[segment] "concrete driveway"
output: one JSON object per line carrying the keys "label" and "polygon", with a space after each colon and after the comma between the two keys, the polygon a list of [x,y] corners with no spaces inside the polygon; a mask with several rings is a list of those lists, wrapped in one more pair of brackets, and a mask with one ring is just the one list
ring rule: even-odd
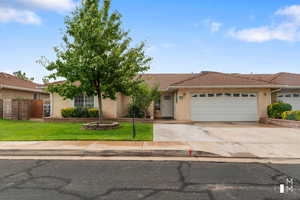
{"label": "concrete driveway", "polygon": [[235,123],[216,123],[196,123],[192,125],[186,124],[154,124],[154,141],[170,141],[193,142],[225,142],[248,143],[296,143],[300,144],[300,129],[287,128],[269,125],[264,125],[256,123],[243,123],[239,122]]}
{"label": "concrete driveway", "polygon": [[300,158],[300,129],[287,128],[269,125],[264,125],[256,123],[196,123],[192,125],[184,124],[154,124],[154,141],[167,142],[183,142],[188,143],[191,147],[193,149],[201,150],[225,156],[254,157],[280,157],[284,158],[295,157]]}

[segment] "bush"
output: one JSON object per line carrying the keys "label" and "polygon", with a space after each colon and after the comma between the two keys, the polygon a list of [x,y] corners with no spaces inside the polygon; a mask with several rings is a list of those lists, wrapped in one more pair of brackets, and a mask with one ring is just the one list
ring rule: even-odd
{"label": "bush", "polygon": [[268,108],[268,116],[271,118],[280,119],[282,117],[282,113],[286,111],[290,111],[292,110],[292,106],[289,104],[281,102],[277,102],[279,103],[274,103],[269,105]]}
{"label": "bush", "polygon": [[88,108],[88,113],[89,117],[94,118],[100,117],[99,116],[99,110],[95,108],[90,108],[89,110]]}
{"label": "bush", "polygon": [[88,109],[88,108],[77,107],[79,108],[65,108],[61,110],[61,113],[64,118],[90,118],[88,117],[94,118],[98,117],[99,113],[98,109],[92,108]]}
{"label": "bush", "polygon": [[61,113],[64,118],[68,118],[73,117],[73,114],[75,109],[73,108],[65,108],[61,110]]}
{"label": "bush", "polygon": [[144,117],[144,113],[143,112],[138,106],[130,104],[128,108],[128,117],[131,117],[131,119],[134,115],[135,112],[135,117],[138,118],[142,118]]}
{"label": "bush", "polygon": [[74,113],[74,117],[83,118],[88,118],[89,116],[88,109],[86,108],[81,107],[77,107],[76,109],[75,107]]}
{"label": "bush", "polygon": [[287,120],[293,120],[300,121],[300,112],[299,110],[297,111],[287,111],[282,113],[282,119]]}

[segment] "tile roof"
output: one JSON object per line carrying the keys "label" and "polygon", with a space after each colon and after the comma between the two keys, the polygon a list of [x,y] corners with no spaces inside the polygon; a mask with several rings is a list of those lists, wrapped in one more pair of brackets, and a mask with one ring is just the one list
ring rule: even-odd
{"label": "tile roof", "polygon": [[[283,86],[296,86],[300,87],[300,74],[297,74],[282,72],[274,74],[249,74],[229,73],[213,72],[207,71],[207,72],[183,74],[141,74],[141,78],[148,84],[153,86],[159,84],[161,90],[166,90],[170,87],[194,87],[203,86],[207,87],[212,86],[212,87],[223,86],[240,86],[244,87],[248,86],[263,87],[274,87],[278,86],[279,88]],[[58,84],[64,81],[59,81],[49,84]]]}
{"label": "tile roof", "polygon": [[10,74],[5,73],[1,72],[0,73],[0,86],[4,87],[5,86],[15,87],[24,89],[28,90],[39,91],[44,92],[38,87],[42,86],[42,85],[35,83],[31,81],[25,80],[18,78],[17,77]]}
{"label": "tile roof", "polygon": [[276,84],[292,86],[300,86],[300,74],[296,74],[292,73],[280,72],[282,73],[275,74],[276,76],[270,81],[275,84]]}
{"label": "tile roof", "polygon": [[188,87],[197,86],[249,86],[258,86],[273,85],[271,81],[261,79],[257,77],[246,76],[238,74],[229,74],[217,72],[203,72],[195,76],[190,78],[170,85],[173,86],[184,86]]}
{"label": "tile roof", "polygon": [[156,85],[154,84],[159,84],[160,88],[160,90],[166,90],[171,84],[193,77],[198,74],[194,74],[190,73],[191,74],[142,74],[141,76],[144,81],[148,84],[152,86]]}

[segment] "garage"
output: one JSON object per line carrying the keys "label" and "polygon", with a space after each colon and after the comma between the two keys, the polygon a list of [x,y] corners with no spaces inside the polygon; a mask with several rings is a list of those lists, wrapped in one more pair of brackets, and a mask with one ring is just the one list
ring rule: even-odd
{"label": "garage", "polygon": [[191,100],[191,119],[194,121],[258,121],[257,106],[257,93],[193,93]]}
{"label": "garage", "polygon": [[277,101],[278,101],[291,104],[292,105],[292,109],[295,110],[300,110],[300,93],[281,93],[277,94]]}

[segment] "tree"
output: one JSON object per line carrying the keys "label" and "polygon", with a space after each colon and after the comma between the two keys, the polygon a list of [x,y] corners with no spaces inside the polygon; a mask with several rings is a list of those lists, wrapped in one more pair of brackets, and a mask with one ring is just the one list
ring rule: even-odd
{"label": "tree", "polygon": [[[142,81],[137,78],[138,74],[148,70],[151,58],[146,56],[144,50],[145,46],[143,42],[135,47],[131,45],[132,39],[128,36],[128,32],[122,30],[121,15],[116,11],[109,13],[111,2],[110,0],[103,0],[101,5],[99,0],[83,0],[81,4],[65,21],[66,29],[63,38],[64,45],[54,48],[57,58],[55,62],[50,62],[45,59],[39,60],[42,64],[46,65],[46,69],[52,72],[48,77],[50,79],[64,78],[65,82],[61,84],[51,84],[48,88],[50,92],[54,92],[66,98],[73,98],[81,93],[90,96],[98,96],[99,108],[99,122],[103,123],[102,99],[105,98],[115,99],[118,92],[122,93],[125,95],[130,95],[130,88]],[[77,82],[81,84],[73,84]]]}
{"label": "tree", "polygon": [[27,77],[26,73],[21,71],[20,69],[19,71],[13,72],[13,75],[19,78],[25,80],[32,81],[35,79],[33,77],[29,78],[30,77]]}
{"label": "tree", "polygon": [[148,110],[152,102],[154,102],[160,99],[160,97],[159,86],[157,85],[153,87],[148,86],[146,83],[142,82],[135,87],[135,90],[132,96],[132,100],[133,104],[132,108],[138,107],[144,114],[144,118],[146,118],[148,114]]}

